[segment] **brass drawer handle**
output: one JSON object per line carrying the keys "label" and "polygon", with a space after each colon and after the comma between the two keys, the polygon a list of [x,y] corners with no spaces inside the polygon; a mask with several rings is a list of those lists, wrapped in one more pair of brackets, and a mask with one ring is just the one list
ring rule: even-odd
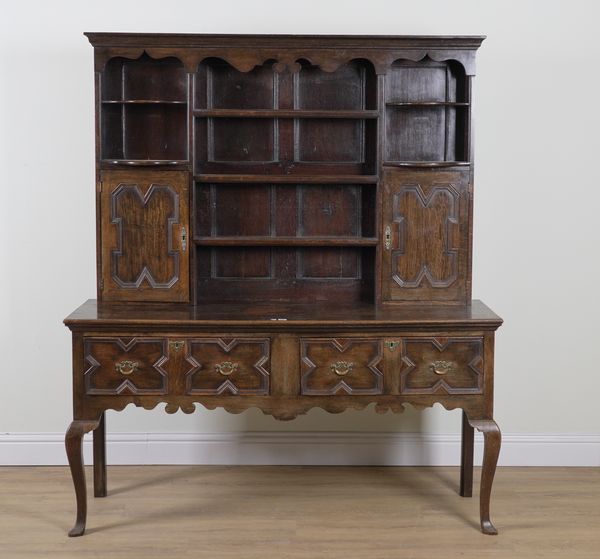
{"label": "brass drawer handle", "polygon": [[334,373],[340,376],[344,376],[351,372],[354,365],[354,363],[345,361],[339,361],[332,364],[331,369]]}
{"label": "brass drawer handle", "polygon": [[115,370],[120,373],[124,375],[128,375],[138,370],[139,366],[138,362],[127,360],[115,363]]}
{"label": "brass drawer handle", "polygon": [[449,361],[442,360],[438,360],[431,363],[430,368],[433,372],[439,375],[443,375],[453,370],[453,363]]}
{"label": "brass drawer handle", "polygon": [[228,376],[237,371],[238,367],[238,363],[231,362],[226,360],[225,362],[217,364],[215,366],[216,371],[222,375]]}

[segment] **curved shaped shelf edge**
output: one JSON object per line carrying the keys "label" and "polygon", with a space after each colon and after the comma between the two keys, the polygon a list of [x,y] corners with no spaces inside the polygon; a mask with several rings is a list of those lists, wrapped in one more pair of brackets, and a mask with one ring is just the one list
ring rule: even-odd
{"label": "curved shaped shelf edge", "polygon": [[178,167],[186,167],[190,164],[188,160],[149,160],[127,159],[105,159],[101,160],[101,165],[114,166],[128,166],[151,167],[161,166]]}
{"label": "curved shaped shelf edge", "polygon": [[423,168],[436,168],[459,167],[466,167],[470,166],[470,162],[460,161],[391,161],[383,163],[384,167]]}

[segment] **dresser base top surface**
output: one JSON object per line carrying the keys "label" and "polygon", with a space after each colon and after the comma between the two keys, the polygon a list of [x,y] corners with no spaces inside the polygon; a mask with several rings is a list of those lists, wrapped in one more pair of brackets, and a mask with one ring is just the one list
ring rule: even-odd
{"label": "dresser base top surface", "polygon": [[473,300],[470,305],[415,305],[389,308],[366,304],[343,305],[322,303],[308,304],[292,304],[282,303],[212,304],[195,306],[175,304],[147,304],[99,303],[93,299],[89,299],[65,319],[65,324],[73,330],[89,327],[116,326],[211,327],[218,328],[227,327],[260,328],[268,330],[281,329],[342,327],[355,328],[410,328],[429,327],[497,329],[503,320],[479,300]]}

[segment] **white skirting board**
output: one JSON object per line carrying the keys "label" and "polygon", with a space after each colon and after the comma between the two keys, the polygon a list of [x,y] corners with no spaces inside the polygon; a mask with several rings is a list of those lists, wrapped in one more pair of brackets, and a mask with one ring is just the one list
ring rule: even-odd
{"label": "white skirting board", "polygon": [[[242,433],[111,433],[107,435],[107,458],[109,464],[262,465],[334,465],[431,466],[458,465],[460,458],[460,436],[447,434],[336,432],[246,432]],[[600,435],[504,434],[499,462],[500,466],[600,466]],[[0,465],[66,465],[63,433],[2,433],[0,437]],[[476,433],[475,450],[475,463],[480,465],[483,444],[481,435]],[[91,464],[91,435],[87,434],[84,441],[84,455],[86,464]]]}

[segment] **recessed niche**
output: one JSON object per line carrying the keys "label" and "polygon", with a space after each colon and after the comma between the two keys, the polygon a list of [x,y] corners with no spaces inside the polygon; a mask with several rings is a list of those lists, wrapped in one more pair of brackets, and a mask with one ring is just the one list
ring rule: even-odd
{"label": "recessed niche", "polygon": [[279,237],[294,238],[325,238],[329,239],[342,238],[358,239],[374,237],[375,207],[375,189],[369,185],[299,185],[221,184],[216,185],[197,183],[195,191],[195,207],[196,211],[195,230],[197,238],[245,237],[266,239]]}
{"label": "recessed niche", "polygon": [[115,58],[108,61],[101,77],[101,113],[100,122],[102,145],[102,160],[187,160],[187,76],[181,62],[174,58],[154,59],[145,54],[135,60]]}
{"label": "recessed niche", "polygon": [[399,162],[468,162],[468,134],[469,98],[466,77],[462,65],[452,61],[439,63],[426,58],[419,62],[399,61],[393,64],[386,80],[386,119],[385,126],[386,134],[385,161],[390,163]]}

